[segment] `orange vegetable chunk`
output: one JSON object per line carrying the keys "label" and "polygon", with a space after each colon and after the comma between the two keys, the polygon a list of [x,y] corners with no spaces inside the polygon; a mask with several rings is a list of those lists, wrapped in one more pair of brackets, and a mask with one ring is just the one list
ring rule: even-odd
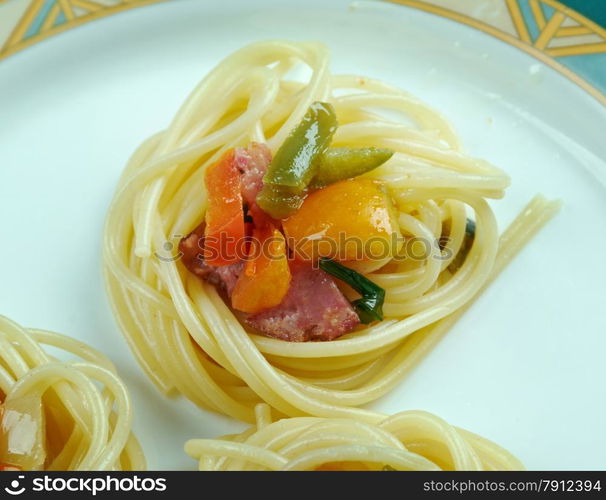
{"label": "orange vegetable chunk", "polygon": [[338,182],[313,192],[308,196],[299,210],[283,222],[283,227],[288,239],[289,246],[294,247],[297,257],[304,260],[315,260],[321,257],[328,257],[340,261],[353,261],[385,258],[393,254],[399,232],[393,204],[382,183],[367,178],[356,178]]}
{"label": "orange vegetable chunk", "polygon": [[216,163],[208,167],[205,176],[205,183],[208,194],[208,203],[205,220],[206,224],[203,256],[206,263],[215,266],[225,266],[241,260],[243,256],[239,254],[245,234],[243,203],[241,191],[241,180],[235,159],[235,149],[230,149]]}
{"label": "orange vegetable chunk", "polygon": [[243,312],[252,313],[257,313],[275,306],[281,303],[288,291],[291,280],[291,275],[286,252],[286,243],[283,235],[273,224],[267,224],[261,228],[255,228],[250,249],[249,257],[232,293],[232,304],[233,308]]}
{"label": "orange vegetable chunk", "polygon": [[41,398],[34,396],[23,396],[6,400],[0,407],[0,470],[42,470],[46,459],[45,438],[45,419]]}

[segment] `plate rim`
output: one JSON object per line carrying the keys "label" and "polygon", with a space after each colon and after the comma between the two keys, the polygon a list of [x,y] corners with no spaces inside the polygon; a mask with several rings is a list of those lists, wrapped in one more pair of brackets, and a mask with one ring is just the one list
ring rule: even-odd
{"label": "plate rim", "polygon": [[[139,436],[141,437],[146,447],[146,451],[151,460],[153,458],[154,462],[158,462],[157,450],[149,446],[148,442],[145,442],[145,438],[147,431],[147,427],[143,425],[141,420],[139,420],[139,426],[137,427]],[[528,64],[532,62],[532,60],[528,59],[525,55],[521,56],[519,52],[508,51],[504,46],[501,46],[501,52],[505,53],[505,52],[509,53],[508,58],[514,58],[520,59],[520,66],[522,70],[525,70]],[[88,33],[89,32],[85,32],[80,38],[76,35],[73,39],[68,37],[65,37],[61,39],[57,39],[55,42],[56,45],[52,45],[53,42],[49,42],[52,44],[48,48],[58,46],[57,43],[64,43],[64,46],[69,49],[69,45],[73,42],[71,41],[80,40],[87,37]],[[100,23],[96,26],[100,28],[100,25],[106,26],[114,26],[114,23],[118,25],[118,28],[123,29],[124,33],[128,36],[130,30],[129,27],[129,23],[125,23],[119,20],[121,18],[111,21],[111,25],[109,20],[107,25]],[[475,423],[472,425],[473,420],[469,419],[469,424],[467,420],[463,420],[463,417],[467,418],[467,410],[464,406],[461,410],[461,416],[458,421],[462,422],[466,427],[473,430],[480,429],[475,427],[476,425]],[[397,7],[396,9],[389,9],[387,12],[391,11],[392,13],[401,15],[405,18],[410,18],[415,17],[414,15],[416,11],[403,9],[399,11]],[[10,62],[6,65],[6,69],[12,68],[16,68],[23,63],[30,62],[25,52],[23,55],[17,57],[15,61],[17,64],[17,66],[10,66]],[[419,17],[420,21],[426,22],[429,27],[433,24],[439,23],[441,21],[436,21],[433,16],[427,15],[416,16]],[[588,107],[593,106],[593,100],[587,99],[587,98],[584,92],[577,92],[579,91],[573,93],[580,99],[584,99]],[[121,373],[130,379],[132,373],[128,370],[132,368],[132,363],[128,363],[130,364],[121,366]],[[478,42],[484,43],[488,46],[489,44],[495,48],[497,48],[496,44],[493,44],[488,38],[484,38],[484,35],[480,35],[478,34],[475,38],[478,38]],[[447,27],[444,23],[442,24],[445,28],[448,27],[451,32],[456,36],[458,28],[458,26],[453,24],[452,25],[445,23],[449,25]],[[158,11],[165,12],[159,8],[154,10],[150,9],[146,11],[142,11],[142,13],[146,13],[155,16]],[[562,79],[552,75],[552,80],[558,80],[559,85],[566,85]],[[114,328],[115,332],[119,337],[121,341],[122,339],[119,330],[115,328],[115,322],[110,323]],[[34,59],[39,56],[40,52],[36,52],[36,50],[27,53],[34,57]],[[467,33],[470,38],[474,38],[474,35],[475,31],[469,30]],[[171,5],[167,4],[168,10],[172,11],[173,8],[179,8],[175,5]],[[501,442],[509,446],[508,441],[500,438],[496,442]],[[481,432],[482,435],[486,435],[492,438],[494,438],[483,429]],[[107,47],[100,47],[100,54],[107,51]],[[130,361],[132,361],[132,354],[128,350],[126,355],[127,355]],[[72,331],[77,333],[78,330],[70,327],[70,330],[64,330],[68,332]],[[113,354],[113,345],[108,352],[109,355]],[[207,412],[203,417],[205,423],[208,416]],[[181,408],[174,406],[174,402],[171,402],[170,407]],[[0,0],[0,8],[2,5],[3,0]],[[176,14],[177,16],[181,13],[177,10]],[[104,344],[93,344],[98,346],[102,346]],[[408,404],[403,407],[412,407]],[[74,58],[77,63],[79,58]],[[166,54],[170,57],[170,51]],[[394,25],[394,29],[398,27],[397,25]],[[37,50],[44,50],[44,45],[41,49]],[[360,19],[365,19],[361,15]],[[524,457],[525,456],[520,453],[520,456]],[[458,33],[464,33],[459,30]],[[395,410],[395,408],[391,408],[390,410]],[[122,161],[121,159],[120,165],[122,165]],[[600,106],[599,110],[603,109]],[[525,462],[528,459],[524,458]],[[134,19],[135,22],[139,22],[138,21]],[[90,32],[92,33],[95,28]],[[571,90],[575,90],[572,87]],[[79,339],[79,333],[77,337]],[[122,342],[120,345],[124,345]],[[65,40],[65,43],[62,41]],[[372,55],[372,52],[369,54]],[[435,408],[432,410],[435,411]],[[124,19],[125,15],[122,19]],[[134,379],[135,381],[138,379]]]}
{"label": "plate rim", "polygon": [[[501,7],[505,6],[515,33],[507,33],[495,22],[491,23],[478,13],[473,17],[456,9],[457,0],[374,0],[387,4],[398,5],[423,11],[479,30],[527,53],[558,72],[577,85],[606,107],[606,77],[595,76],[603,90],[590,83],[587,77],[556,58],[565,57],[568,62],[573,59],[594,54],[606,54],[606,29],[575,10],[564,5],[557,0],[501,0]],[[175,0],[116,0],[47,0],[0,0],[0,61],[49,38],[89,22],[132,9]],[[557,31],[565,18],[570,18],[589,35],[600,37],[604,42],[566,45],[555,49],[548,44],[558,35]],[[540,29],[539,35],[533,40],[528,26],[531,22],[537,24]],[[545,8],[551,9],[552,15],[547,19],[545,15]],[[526,11],[520,2],[525,2]]]}
{"label": "plate rim", "polygon": [[[505,0],[510,16],[519,37],[516,37],[503,31],[497,27],[486,22],[447,8],[432,4],[427,0],[381,0],[389,3],[406,6],[434,14],[477,29],[529,54],[558,72],[582,88],[603,105],[606,106],[606,93],[589,83],[585,77],[569,68],[555,58],[553,50],[548,48],[549,39],[544,38],[539,45],[538,38],[533,42],[528,30],[524,16],[520,8],[519,0]],[[579,53],[569,55],[570,57],[587,55],[593,53],[606,53],[606,30],[585,16],[555,0],[529,0],[537,4],[544,4],[555,9],[555,12],[563,16],[572,18],[591,30],[592,34],[599,35],[605,43],[578,45],[574,47]],[[549,32],[550,28],[545,24],[543,32]],[[599,52],[591,45],[599,45]],[[606,80],[602,84],[606,86]]]}

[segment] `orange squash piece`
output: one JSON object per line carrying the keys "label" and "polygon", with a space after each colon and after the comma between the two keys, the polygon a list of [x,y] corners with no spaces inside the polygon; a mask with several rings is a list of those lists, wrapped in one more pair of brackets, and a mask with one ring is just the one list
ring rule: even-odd
{"label": "orange squash piece", "polygon": [[250,248],[249,256],[243,271],[235,285],[232,295],[232,304],[233,308],[246,313],[257,313],[280,304],[288,292],[291,280],[291,275],[286,252],[286,243],[283,235],[273,224],[267,224],[260,228],[255,228]]}
{"label": "orange squash piece", "polygon": [[392,255],[400,233],[393,204],[382,183],[367,178],[356,178],[332,184],[309,194],[298,211],[283,222],[283,227],[289,244],[295,251],[298,258],[305,260],[315,260],[321,257],[328,257],[340,261],[349,261],[379,259]]}

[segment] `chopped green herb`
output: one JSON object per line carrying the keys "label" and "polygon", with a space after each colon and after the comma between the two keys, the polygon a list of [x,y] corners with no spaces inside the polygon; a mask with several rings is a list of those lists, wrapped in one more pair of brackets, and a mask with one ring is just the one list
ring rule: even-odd
{"label": "chopped green herb", "polygon": [[448,267],[448,269],[451,273],[455,273],[459,269],[461,268],[469,252],[472,247],[475,237],[476,227],[475,221],[468,218],[466,224],[465,235],[459,251],[453,260]]}
{"label": "chopped green herb", "polygon": [[322,270],[346,283],[362,296],[361,298],[353,301],[352,305],[356,311],[362,323],[367,324],[377,321],[383,320],[383,315],[382,308],[386,291],[358,272],[328,258],[321,258],[319,265]]}

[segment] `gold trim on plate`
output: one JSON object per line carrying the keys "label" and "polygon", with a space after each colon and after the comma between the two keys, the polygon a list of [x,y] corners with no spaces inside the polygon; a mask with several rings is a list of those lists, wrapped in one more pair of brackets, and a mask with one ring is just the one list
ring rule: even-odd
{"label": "gold trim on plate", "polygon": [[[419,0],[383,0],[392,3],[411,7],[444,17],[480,30],[528,53],[562,74],[585,90],[606,107],[606,95],[592,85],[576,73],[557,61],[552,57],[571,55],[576,55],[606,52],[606,31],[595,23],[576,12],[553,0],[540,0],[557,10],[552,17],[545,25],[534,45],[533,44],[518,4],[516,0],[505,0],[520,39],[487,23],[447,8]],[[605,43],[595,43],[554,48],[549,49],[549,43],[557,32],[566,17],[570,17],[599,36],[604,39]]]}
{"label": "gold trim on plate", "polygon": [[[592,85],[579,75],[553,58],[558,57],[606,53],[606,30],[577,12],[554,0],[528,0],[532,16],[540,32],[534,43],[517,0],[492,0],[496,7],[503,6],[509,15],[507,22],[513,31],[509,33],[485,19],[481,19],[460,12],[462,4],[459,0],[382,0],[388,2],[418,9],[473,27],[516,47],[528,53],[562,74],[581,87],[606,107],[606,95]],[[0,0],[0,59],[10,56],[47,38],[88,22],[130,9],[167,0],[57,0],[50,8],[45,0]],[[551,7],[555,12],[550,19],[546,18],[541,3]],[[39,23],[35,34],[26,36],[34,22]],[[41,10],[46,14],[43,20],[38,19]],[[60,24],[55,24],[60,16],[65,16]],[[12,9],[12,17],[4,14]],[[20,3],[27,7],[18,9]],[[446,3],[453,8],[444,7]]]}
{"label": "gold trim on plate", "polygon": [[[121,0],[117,3],[106,3],[90,0],[58,0],[50,9],[39,30],[35,35],[25,38],[27,31],[45,4],[45,0],[12,0],[26,3],[29,1],[29,5],[23,15],[17,22],[13,30],[0,49],[0,60],[50,37],[93,20],[99,19],[119,12],[146,5],[167,0]],[[65,15],[66,21],[59,25],[53,25],[60,13]],[[76,9],[82,14],[76,16]]]}

